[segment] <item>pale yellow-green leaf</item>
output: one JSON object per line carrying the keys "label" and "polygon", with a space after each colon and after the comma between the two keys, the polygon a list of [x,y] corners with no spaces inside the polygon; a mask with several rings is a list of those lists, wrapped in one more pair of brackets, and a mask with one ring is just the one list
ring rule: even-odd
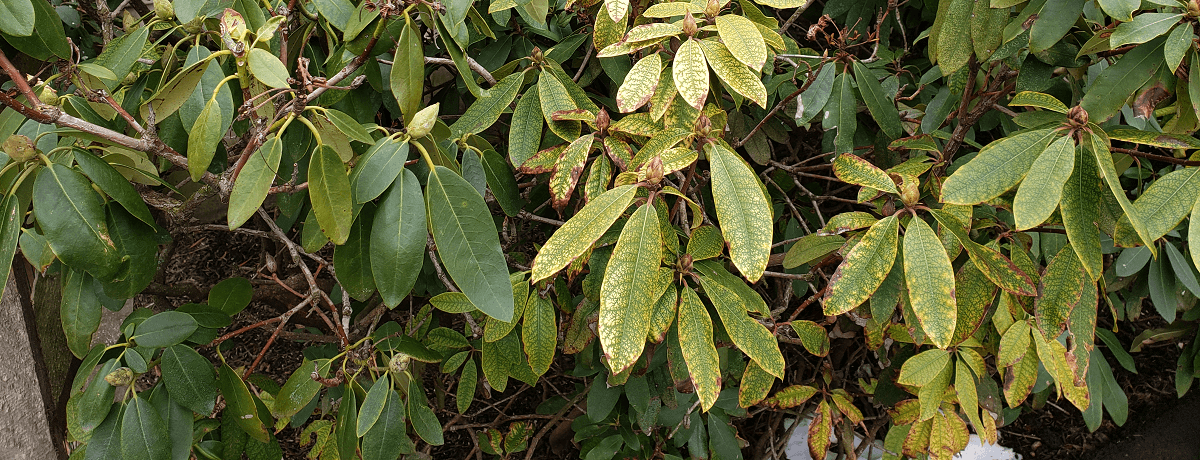
{"label": "pale yellow-green leaf", "polygon": [[623,113],[632,112],[649,102],[656,90],[659,82],[663,64],[661,57],[657,52],[647,56],[638,61],[630,70],[618,90],[616,96],[617,108]]}
{"label": "pale yellow-green leaf", "polygon": [[825,315],[838,315],[851,310],[867,300],[883,282],[895,262],[897,251],[899,222],[897,216],[889,216],[876,222],[850,251],[831,277],[830,284],[822,301]]}
{"label": "pale yellow-green leaf", "polygon": [[631,54],[642,49],[657,45],[663,38],[649,40],[632,42],[623,40],[604,47],[597,53],[597,57],[602,58]]}
{"label": "pale yellow-green leaf", "polygon": [[603,5],[607,8],[609,16],[614,22],[624,20],[628,11],[630,2],[629,0],[605,0]]}
{"label": "pale yellow-green leaf", "polygon": [[[1156,240],[1177,226],[1190,211],[1196,196],[1200,195],[1200,168],[1190,167],[1172,171],[1164,175],[1154,182],[1132,203],[1135,211],[1140,217],[1147,233],[1151,239]],[[1128,233],[1131,222],[1128,216],[1122,216],[1117,225],[1116,234]],[[1118,244],[1122,243],[1121,238],[1117,238]]]}
{"label": "pale yellow-green leaf", "polygon": [[746,304],[733,288],[725,285],[717,278],[701,275],[701,284],[719,315],[722,325],[735,345],[772,375],[783,379],[785,363],[774,335],[761,324],[748,316]]}
{"label": "pale yellow-green leaf", "polygon": [[632,184],[615,188],[604,193],[590,202],[551,236],[542,247],[533,261],[531,283],[535,283],[553,275],[566,266],[573,260],[583,254],[621,216],[632,201],[638,188]]}
{"label": "pale yellow-green leaf", "polygon": [[667,18],[675,16],[681,16],[697,9],[690,2],[666,2],[652,5],[642,13],[642,17],[653,18]]}
{"label": "pale yellow-green leaf", "polygon": [[977,156],[955,171],[943,184],[941,200],[946,203],[974,205],[997,197],[1018,183],[1045,148],[1058,133],[1051,128],[1026,132],[992,142],[984,147]]}
{"label": "pale yellow-green leaf", "polygon": [[627,32],[623,41],[629,43],[634,43],[660,39],[677,35],[683,33],[683,29],[680,25],[673,23],[652,23],[635,26]]}
{"label": "pale yellow-green leaf", "polygon": [[678,49],[673,62],[672,75],[675,86],[686,103],[697,110],[702,109],[709,90],[709,83],[708,66],[700,46],[696,40],[688,39],[683,42]]}
{"label": "pale yellow-green leaf", "polygon": [[701,46],[708,64],[722,81],[739,94],[750,99],[761,107],[766,108],[767,93],[765,87],[757,74],[747,69],[746,65],[736,59],[725,46],[715,40],[707,39],[698,42]]}
{"label": "pale yellow-green leaf", "polygon": [[572,141],[559,157],[556,162],[555,170],[550,179],[549,186],[552,197],[552,204],[555,209],[561,212],[566,207],[577,184],[589,154],[591,152],[594,139],[594,134],[589,133]]}
{"label": "pale yellow-green leaf", "polygon": [[721,374],[717,352],[713,341],[712,322],[707,310],[692,289],[682,289],[679,305],[679,344],[703,411],[707,412],[715,403],[721,388]]}
{"label": "pale yellow-green leaf", "polygon": [[782,409],[796,407],[806,402],[817,393],[816,388],[805,385],[793,385],[780,390],[773,396],[767,399],[765,403]]}
{"label": "pale yellow-green leaf", "polygon": [[1091,151],[1095,158],[1101,176],[1105,181],[1116,198],[1125,215],[1143,243],[1149,248],[1153,256],[1157,256],[1157,248],[1153,243],[1155,239],[1151,237],[1141,216],[1130,202],[1120,181],[1119,173],[1116,169],[1106,141],[1094,132],[1086,136],[1082,144],[1084,148]]}
{"label": "pale yellow-green leaf", "polygon": [[596,16],[593,35],[593,45],[597,51],[605,48],[621,41],[626,32],[627,22],[625,16],[615,20],[610,17],[606,4],[602,4]]}
{"label": "pale yellow-green leaf", "polygon": [[726,241],[729,245],[731,260],[746,279],[755,282],[761,277],[770,255],[770,247],[773,234],[771,207],[753,170],[734,153],[716,143],[710,143],[705,148],[711,169],[713,199],[719,224]]}
{"label": "pale yellow-green leaf", "polygon": [[1013,211],[1016,225],[1019,230],[1025,230],[1039,225],[1047,219],[1058,206],[1063,194],[1063,187],[1074,169],[1075,155],[1075,142],[1070,136],[1063,136],[1051,143],[1034,162],[1025,178],[1020,185],[1013,203]]}
{"label": "pale yellow-green leaf", "polygon": [[950,352],[940,349],[930,349],[911,357],[902,366],[896,382],[903,385],[922,386],[927,384],[939,375],[944,367],[950,363]]}
{"label": "pale yellow-green leaf", "polygon": [[561,138],[565,140],[573,140],[579,137],[581,127],[579,121],[555,121],[553,117],[555,112],[576,110],[578,107],[563,84],[550,71],[544,71],[540,73],[537,85],[539,98],[543,116],[552,131]]}
{"label": "pale yellow-green leaf", "polygon": [[[661,343],[665,338],[668,331],[676,319],[676,309],[679,299],[679,292],[677,288],[670,284],[670,280],[667,280],[668,287],[655,304],[653,308],[648,336],[648,339],[656,343]],[[660,276],[671,277],[673,272],[669,270],[664,270],[660,272]]]}
{"label": "pale yellow-green leaf", "polygon": [[638,209],[624,226],[605,270],[601,293],[598,330],[603,350],[613,374],[622,372],[634,363],[642,353],[649,328],[653,305],[666,286],[661,283],[662,236],[657,214],[652,204],[644,204]]}
{"label": "pale yellow-green leaf", "polygon": [[865,160],[850,153],[846,153],[838,156],[833,163],[835,175],[844,182],[871,188],[898,195],[899,193],[894,182],[887,173]]}
{"label": "pale yellow-green leaf", "polygon": [[752,21],[740,15],[727,14],[716,17],[715,21],[719,35],[721,39],[734,57],[745,65],[761,73],[766,60],[767,51],[765,41]]}
{"label": "pale yellow-green leaf", "polygon": [[952,338],[957,320],[957,309],[954,293],[954,273],[947,254],[939,239],[927,223],[918,218],[913,218],[906,230],[903,244],[905,276],[908,286],[910,303],[930,341],[942,349],[948,346]]}
{"label": "pale yellow-green leaf", "polygon": [[1064,114],[1068,112],[1068,107],[1056,98],[1048,94],[1037,92],[1027,91],[1023,91],[1016,94],[1008,104],[1010,106],[1024,106],[1035,107],[1050,110]]}
{"label": "pale yellow-green leaf", "polygon": [[946,76],[953,73],[965,65],[973,54],[973,49],[971,45],[971,13],[974,1],[970,0],[946,0],[949,4],[943,16],[936,43],[937,62]]}
{"label": "pale yellow-green leaf", "polygon": [[755,361],[751,361],[746,364],[745,370],[739,383],[739,406],[745,408],[752,406],[762,401],[767,395],[776,378],[765,371]]}
{"label": "pale yellow-green leaf", "polygon": [[791,269],[817,260],[841,248],[846,241],[843,237],[836,235],[809,234],[799,238],[791,247],[785,255],[783,262],[784,268]]}

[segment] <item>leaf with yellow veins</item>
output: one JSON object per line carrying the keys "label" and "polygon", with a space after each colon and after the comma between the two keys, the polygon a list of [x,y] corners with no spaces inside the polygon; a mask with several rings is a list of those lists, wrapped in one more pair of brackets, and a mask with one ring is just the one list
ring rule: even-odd
{"label": "leaf with yellow veins", "polygon": [[998,251],[970,240],[966,228],[957,217],[944,210],[931,210],[930,214],[937,220],[942,227],[956,237],[966,250],[977,268],[992,282],[1007,292],[1024,296],[1035,296],[1037,293],[1031,276],[1018,265]]}
{"label": "leaf with yellow veins", "polygon": [[[648,339],[656,343],[661,343],[665,338],[668,331],[675,320],[677,315],[676,307],[679,300],[679,293],[677,288],[670,284],[670,280],[667,280],[668,287],[655,304],[653,308],[651,319],[651,324],[648,335]],[[669,270],[664,270],[660,272],[660,276],[672,277],[673,272]]]}
{"label": "leaf with yellow veins", "polygon": [[702,109],[709,90],[709,82],[708,67],[703,53],[698,42],[689,38],[681,44],[677,51],[673,62],[672,75],[675,86],[686,103],[697,110]]}
{"label": "leaf with yellow veins", "polygon": [[734,265],[748,281],[755,282],[762,276],[770,255],[771,240],[773,235],[771,207],[753,170],[738,156],[721,145],[712,142],[704,148],[711,166],[712,188],[717,217],[724,237],[730,248],[730,255]]}
{"label": "leaf with yellow veins", "polygon": [[638,188],[632,184],[615,188],[604,193],[594,199],[554,233],[542,247],[533,261],[531,283],[536,283],[555,274],[585,252],[621,216],[632,201]]}
{"label": "leaf with yellow veins", "polygon": [[830,284],[822,301],[825,315],[838,315],[851,310],[868,299],[883,282],[895,261],[897,252],[899,223],[897,216],[888,216],[873,224],[850,251],[831,277]]}
{"label": "leaf with yellow veins", "polygon": [[1036,299],[1035,308],[1038,329],[1049,337],[1056,337],[1065,330],[1073,309],[1077,307],[1094,308],[1094,305],[1086,306],[1081,304],[1086,284],[1091,282],[1075,252],[1068,247],[1063,247],[1048,264],[1041,278],[1039,289],[1041,296]]}
{"label": "leaf with yellow veins", "polygon": [[782,389],[773,396],[766,400],[765,404],[784,409],[796,407],[802,405],[817,393],[817,389],[813,387],[804,385],[793,385]]}
{"label": "leaf with yellow veins", "polygon": [[675,16],[679,16],[698,10],[691,2],[666,2],[652,5],[642,13],[642,17],[653,18],[667,18]]}
{"label": "leaf with yellow veins", "polygon": [[1077,147],[1075,152],[1076,158],[1075,168],[1063,188],[1063,193],[1060,203],[1060,212],[1067,237],[1093,281],[1098,280],[1103,274],[1103,256],[1099,230],[1096,224],[1099,222],[1102,197],[1101,181],[1097,172],[1095,159],[1088,151]]}
{"label": "leaf with yellow veins", "polygon": [[555,309],[550,300],[534,293],[529,298],[528,303],[523,313],[522,338],[523,346],[533,372],[539,376],[547,372],[553,360],[557,343],[557,323]]}
{"label": "leaf with yellow veins", "polygon": [[618,109],[623,113],[633,112],[650,101],[658,86],[663,65],[661,57],[657,52],[642,58],[631,68],[617,92],[616,98]]}
{"label": "leaf with yellow veins", "polygon": [[765,40],[752,21],[740,15],[727,14],[716,17],[715,21],[719,36],[734,57],[743,64],[757,71],[761,72],[766,60],[767,52]]}
{"label": "leaf with yellow veins", "polygon": [[595,134],[588,134],[573,140],[558,158],[555,166],[555,170],[550,179],[549,185],[552,196],[553,207],[561,213],[568,203],[577,184],[589,154],[591,152]]}
{"label": "leaf with yellow veins", "polygon": [[769,373],[783,379],[785,363],[774,335],[761,324],[750,317],[747,312],[748,308],[743,298],[731,287],[727,286],[717,278],[701,274],[700,278],[702,286],[719,315],[722,324],[733,343],[744,353],[761,366]]}
{"label": "leaf with yellow veins", "polygon": [[695,292],[690,289],[682,289],[679,305],[679,341],[682,353],[702,408],[706,412],[714,405],[721,390],[721,374],[717,352],[714,343],[712,322],[707,310]]}
{"label": "leaf with yellow veins", "polygon": [[837,177],[845,182],[894,194],[900,195],[893,180],[889,177],[887,173],[865,160],[850,153],[846,153],[838,156],[833,162],[834,172]]}
{"label": "leaf with yellow veins", "polygon": [[628,12],[630,1],[628,0],[605,0],[604,3],[605,8],[607,8],[609,17],[612,21],[617,22],[624,20]]}
{"label": "leaf with yellow veins", "polygon": [[653,305],[666,287],[661,281],[670,279],[660,276],[662,253],[662,239],[658,216],[652,204],[647,203],[638,208],[623,228],[606,268],[600,294],[600,307],[598,330],[602,347],[613,374],[620,373],[636,362],[644,347],[649,329]]}
{"label": "leaf with yellow veins", "polygon": [[1013,203],[1013,211],[1017,229],[1025,230],[1039,225],[1047,219],[1058,206],[1063,194],[1063,188],[1074,168],[1075,156],[1075,142],[1070,136],[1064,136],[1054,141],[1034,162],[1018,190]]}
{"label": "leaf with yellow veins", "polygon": [[677,92],[674,83],[672,72],[662,72],[656,90],[649,103],[649,112],[651,120],[657,122],[665,115],[671,103],[675,99]]}
{"label": "leaf with yellow veins", "polygon": [[626,17],[622,16],[614,19],[610,15],[607,5],[602,4],[598,13],[597,13],[593,36],[593,44],[596,50],[601,50],[613,44],[620,42],[626,31]]}
{"label": "leaf with yellow veins", "polygon": [[953,173],[942,185],[942,202],[956,204],[976,204],[995,198],[1010,189],[1022,179],[1035,161],[1058,133],[1053,129],[1043,129],[1026,132],[992,142],[983,148],[978,155]]}
{"label": "leaf with yellow veins", "polygon": [[955,282],[953,269],[947,254],[936,234],[929,225],[919,218],[913,218],[906,231],[903,244],[905,276],[907,281],[911,305],[924,331],[931,342],[941,348],[947,347],[952,339],[957,320],[957,308],[955,300]]}
{"label": "leaf with yellow veins", "polygon": [[750,99],[761,107],[766,108],[767,93],[766,89],[758,75],[748,69],[731,54],[727,46],[713,40],[700,40],[700,44],[708,63],[720,79],[736,92]]}

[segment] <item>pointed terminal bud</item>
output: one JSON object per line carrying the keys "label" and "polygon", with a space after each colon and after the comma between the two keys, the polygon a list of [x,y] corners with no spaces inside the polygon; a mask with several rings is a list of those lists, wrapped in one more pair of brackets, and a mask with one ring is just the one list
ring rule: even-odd
{"label": "pointed terminal bud", "polygon": [[31,160],[35,158],[37,153],[33,142],[27,137],[23,135],[10,135],[2,146],[3,151],[15,162],[23,162]]}
{"label": "pointed terminal bud", "polygon": [[1200,17],[1200,0],[1187,0],[1187,15],[1194,18],[1196,17]]}
{"label": "pointed terminal bud", "polygon": [[1088,113],[1078,105],[1069,110],[1067,117],[1072,126],[1081,127],[1086,126],[1089,120]]}
{"label": "pointed terminal bud", "polygon": [[535,46],[531,52],[531,56],[532,60],[536,63],[540,63],[544,62],[544,56],[542,51],[539,47]]}
{"label": "pointed terminal bud", "polygon": [[440,103],[436,103],[421,110],[414,115],[412,122],[408,128],[408,134],[415,139],[419,139],[428,135],[432,129],[438,117],[440,107]]}
{"label": "pointed terminal bud", "polygon": [[705,16],[711,18],[715,17],[719,14],[721,7],[721,2],[718,0],[708,0],[705,11]]}
{"label": "pointed terminal bud", "polygon": [[134,373],[129,367],[121,367],[104,376],[105,381],[114,387],[130,385],[134,379]]}
{"label": "pointed terminal bud", "polygon": [[601,108],[595,119],[596,126],[598,131],[602,133],[607,133],[611,120],[605,109]]}
{"label": "pointed terminal bud", "polygon": [[690,14],[685,14],[683,21],[683,29],[684,33],[690,37],[694,36],[698,31],[697,23],[694,17]]}
{"label": "pointed terminal bud", "polygon": [[663,170],[663,165],[661,157],[662,156],[656,155],[648,161],[642,169],[645,174],[645,181],[651,184],[657,184],[662,181],[664,175]]}
{"label": "pointed terminal bud", "polygon": [[900,189],[901,201],[908,206],[912,206],[918,203],[920,198],[920,193],[918,188],[919,182],[915,181],[902,181],[898,188]]}
{"label": "pointed terminal bud", "polygon": [[703,138],[707,138],[712,130],[712,124],[710,118],[703,114],[700,114],[697,119],[693,132]]}

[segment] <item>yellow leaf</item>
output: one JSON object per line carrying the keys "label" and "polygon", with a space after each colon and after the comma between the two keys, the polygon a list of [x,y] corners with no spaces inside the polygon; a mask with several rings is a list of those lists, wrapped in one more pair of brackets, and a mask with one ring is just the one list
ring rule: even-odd
{"label": "yellow leaf", "polygon": [[718,77],[738,93],[752,100],[761,107],[766,108],[767,94],[766,89],[759,77],[748,69],[743,63],[736,59],[727,47],[713,40],[703,40],[699,42],[703,50],[707,61]]}
{"label": "yellow leaf", "polygon": [[718,356],[713,340],[712,322],[706,308],[693,290],[685,288],[681,293],[679,305],[679,341],[683,356],[701,404],[701,408],[706,412],[714,405],[721,389],[721,375]]}
{"label": "yellow leaf", "polygon": [[687,104],[698,111],[702,109],[709,90],[708,67],[703,53],[698,43],[694,40],[688,39],[681,44],[676,53],[673,63],[672,76],[679,93]]}
{"label": "yellow leaf", "polygon": [[661,228],[653,205],[648,203],[641,206],[624,226],[606,268],[601,290],[598,330],[603,350],[613,374],[620,373],[636,362],[644,347],[649,329],[653,305],[666,287],[662,281],[670,278],[660,276],[662,253]]}
{"label": "yellow leaf", "polygon": [[633,112],[650,101],[657,88],[662,70],[662,60],[658,52],[647,56],[638,61],[630,70],[618,90],[616,96],[617,108],[623,113]]}
{"label": "yellow leaf", "polygon": [[756,71],[761,72],[766,60],[767,49],[762,35],[752,21],[742,16],[729,14],[718,16],[715,21],[721,39],[732,54],[739,61]]}

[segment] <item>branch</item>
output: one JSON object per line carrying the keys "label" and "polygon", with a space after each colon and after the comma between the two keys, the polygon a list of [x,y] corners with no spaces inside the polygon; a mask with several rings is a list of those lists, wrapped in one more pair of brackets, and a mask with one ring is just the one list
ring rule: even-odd
{"label": "branch", "polygon": [[[495,85],[497,81],[488,70],[471,57],[465,56],[468,62],[470,68],[481,76],[491,85]],[[434,64],[452,66],[456,65],[451,59],[430,57],[425,57],[424,59],[426,64]],[[381,60],[380,62],[385,62]]]}
{"label": "branch", "polygon": [[1132,149],[1112,147],[1111,150],[1115,152],[1126,154],[1137,157],[1183,166],[1200,166],[1200,161],[1195,161],[1180,159],[1169,156],[1160,155],[1142,152]]}

